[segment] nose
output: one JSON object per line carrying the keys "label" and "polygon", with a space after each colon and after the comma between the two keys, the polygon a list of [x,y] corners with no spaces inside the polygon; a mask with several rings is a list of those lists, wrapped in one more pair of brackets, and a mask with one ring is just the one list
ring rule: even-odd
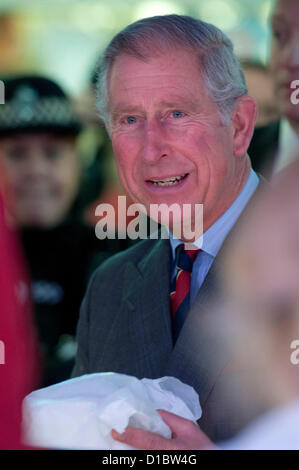
{"label": "nose", "polygon": [[150,164],[155,164],[162,158],[169,156],[169,145],[167,139],[166,131],[161,122],[157,119],[153,119],[147,121],[145,125],[144,130],[142,150],[142,156],[144,160]]}
{"label": "nose", "polygon": [[49,166],[47,160],[44,155],[42,151],[35,151],[33,152],[32,152],[27,160],[26,165],[26,172],[27,176],[29,179],[33,179],[43,177],[47,175],[49,171]]}

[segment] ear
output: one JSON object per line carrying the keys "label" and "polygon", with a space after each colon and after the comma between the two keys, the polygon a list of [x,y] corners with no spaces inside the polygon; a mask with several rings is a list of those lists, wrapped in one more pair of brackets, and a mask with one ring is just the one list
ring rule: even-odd
{"label": "ear", "polygon": [[253,98],[247,95],[242,95],[238,100],[238,104],[236,109],[232,112],[232,117],[234,144],[234,156],[240,156],[246,154],[248,148],[253,134],[257,113],[257,106]]}

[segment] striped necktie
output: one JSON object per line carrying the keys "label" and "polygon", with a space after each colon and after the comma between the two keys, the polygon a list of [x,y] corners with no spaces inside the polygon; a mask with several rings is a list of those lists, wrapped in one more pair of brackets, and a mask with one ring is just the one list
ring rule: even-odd
{"label": "striped necktie", "polygon": [[171,292],[170,296],[174,342],[176,341],[188,313],[190,306],[190,286],[192,269],[197,253],[203,250],[198,249],[190,250],[185,250],[183,243],[176,248],[176,262],[177,274],[171,287]]}

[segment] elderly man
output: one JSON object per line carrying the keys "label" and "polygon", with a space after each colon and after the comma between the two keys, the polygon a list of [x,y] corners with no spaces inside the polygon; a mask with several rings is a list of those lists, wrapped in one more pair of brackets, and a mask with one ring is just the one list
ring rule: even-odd
{"label": "elderly man", "polygon": [[[196,204],[203,204],[203,238],[192,238],[192,251],[182,249],[183,242],[191,242],[183,237],[179,240],[172,236],[173,227],[187,222],[174,214],[169,223],[170,239],[146,239],[122,254],[113,257],[98,270],[92,280],[82,305],[78,329],[78,350],[74,375],[110,371],[151,378],[169,375],[177,377],[197,389],[203,409],[202,427],[212,439],[222,439],[229,436],[243,424],[243,416],[235,416],[230,420],[224,419],[222,413],[225,396],[219,397],[217,383],[223,380],[230,382],[230,375],[226,367],[230,359],[220,339],[220,332],[216,322],[211,330],[206,326],[205,301],[218,294],[215,279],[218,253],[228,235],[259,185],[259,178],[251,169],[247,149],[252,135],[256,114],[256,103],[248,96],[243,74],[229,39],[215,27],[190,17],[171,15],[141,20],[129,26],[115,37],[106,50],[101,68],[99,107],[111,138],[121,180],[132,200],[144,205],[149,214],[152,204],[178,204],[181,209],[185,203],[190,209],[190,223],[194,225],[196,217]],[[163,221],[163,213],[157,222]]]}

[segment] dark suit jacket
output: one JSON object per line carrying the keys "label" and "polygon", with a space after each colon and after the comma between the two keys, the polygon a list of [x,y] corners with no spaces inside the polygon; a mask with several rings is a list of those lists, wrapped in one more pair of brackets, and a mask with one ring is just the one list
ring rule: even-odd
{"label": "dark suit jacket", "polygon": [[[198,394],[203,411],[203,415],[199,423],[203,430],[216,441],[230,437],[248,422],[248,416],[242,414],[244,410],[237,411],[233,395],[238,389],[237,385],[241,378],[241,374],[228,367],[232,359],[226,339],[222,337],[222,326],[217,317],[218,310],[209,308],[209,302],[220,294],[220,283],[218,278],[220,252],[210,269],[185,322],[175,346],[173,346],[170,315],[169,286],[171,263],[171,252],[169,240],[143,240],[128,250],[112,257],[99,268],[94,275],[82,305],[77,335],[78,345],[78,352],[73,376],[97,372],[118,372],[138,377],[157,378],[163,376],[173,376],[194,387]],[[225,250],[226,241],[221,250]]]}
{"label": "dark suit jacket", "polygon": [[261,174],[267,179],[271,179],[277,154],[279,143],[279,135],[280,121],[276,121],[264,126],[256,127],[248,149],[248,153],[250,157],[253,169]]}

